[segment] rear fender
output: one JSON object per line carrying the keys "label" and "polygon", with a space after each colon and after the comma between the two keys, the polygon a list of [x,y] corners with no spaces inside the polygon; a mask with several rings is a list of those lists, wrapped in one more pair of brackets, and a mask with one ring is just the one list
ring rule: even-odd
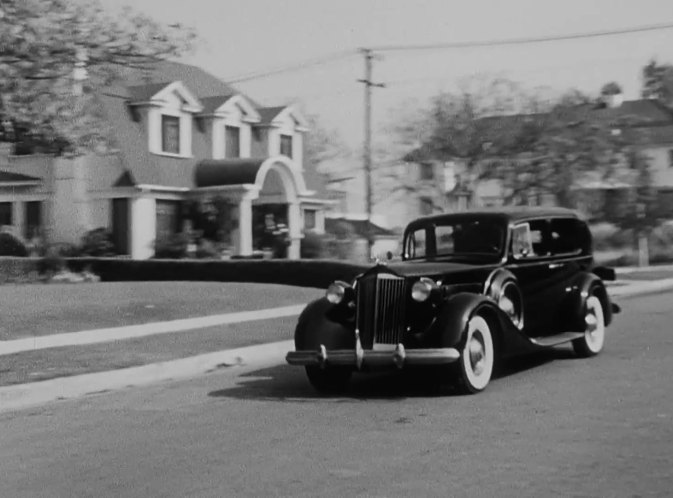
{"label": "rear fender", "polygon": [[564,315],[569,317],[568,329],[571,331],[583,331],[585,328],[584,319],[586,302],[589,296],[593,294],[597,296],[601,302],[603,309],[605,324],[608,325],[612,322],[613,312],[612,304],[606,288],[601,278],[594,274],[589,272],[578,275],[571,288],[571,293],[564,306]]}
{"label": "rear fender", "polygon": [[334,306],[324,297],[308,304],[299,316],[294,335],[295,347],[297,351],[306,350],[318,350],[322,344],[328,349],[353,349],[355,345],[355,338],[353,330],[341,323],[331,320],[328,315],[334,310]]}

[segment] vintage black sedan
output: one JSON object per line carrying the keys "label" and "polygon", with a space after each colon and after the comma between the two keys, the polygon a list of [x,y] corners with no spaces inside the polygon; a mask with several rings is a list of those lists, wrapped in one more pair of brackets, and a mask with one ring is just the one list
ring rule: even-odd
{"label": "vintage black sedan", "polygon": [[288,364],[305,366],[309,382],[321,392],[335,392],[345,388],[353,372],[384,368],[431,367],[468,393],[480,392],[490,383],[496,359],[526,350],[545,348],[570,343],[578,356],[589,357],[598,354],[604,345],[606,327],[619,308],[611,302],[603,280],[614,279],[614,270],[594,265],[591,233],[586,223],[573,211],[560,208],[511,208],[497,211],[483,210],[423,217],[410,223],[404,231],[402,261],[376,264],[350,282],[336,281],[329,286],[325,297],[310,303],[299,317],[295,332],[295,350],[287,354]]}

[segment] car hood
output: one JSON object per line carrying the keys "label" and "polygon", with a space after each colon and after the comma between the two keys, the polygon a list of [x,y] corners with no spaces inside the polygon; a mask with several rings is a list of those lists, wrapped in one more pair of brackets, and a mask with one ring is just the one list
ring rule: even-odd
{"label": "car hood", "polygon": [[386,266],[391,271],[401,276],[410,277],[414,277],[440,275],[455,273],[469,272],[476,270],[482,270],[496,267],[496,265],[490,264],[472,264],[453,262],[402,262],[400,263],[392,263]]}

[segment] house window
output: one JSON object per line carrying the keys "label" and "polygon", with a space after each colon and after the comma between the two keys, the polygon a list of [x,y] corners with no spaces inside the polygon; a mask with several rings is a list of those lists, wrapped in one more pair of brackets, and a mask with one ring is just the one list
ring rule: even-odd
{"label": "house window", "polygon": [[25,215],[24,234],[25,238],[29,240],[39,235],[39,230],[41,226],[42,210],[42,203],[38,201],[25,202]]}
{"label": "house window", "polygon": [[423,216],[432,214],[434,210],[434,204],[431,198],[425,197],[421,197],[419,200],[420,215]]}
{"label": "house window", "polygon": [[240,158],[240,128],[235,126],[225,126],[225,158]]}
{"label": "house window", "polygon": [[0,226],[12,226],[12,202],[0,202]]}
{"label": "house window", "polygon": [[420,173],[420,179],[423,180],[434,180],[434,171],[433,164],[431,163],[421,163],[420,165],[419,163]]}
{"label": "house window", "polygon": [[668,163],[670,168],[673,168],[673,149],[669,149],[668,154]]}
{"label": "house window", "polygon": [[305,210],[304,213],[304,228],[307,230],[312,230],[316,228],[316,211],[314,210]]}
{"label": "house window", "polygon": [[292,158],[293,156],[293,137],[290,135],[280,135],[280,154]]}
{"label": "house window", "polygon": [[180,118],[176,116],[162,115],[161,121],[162,125],[162,152],[174,154],[180,154]]}

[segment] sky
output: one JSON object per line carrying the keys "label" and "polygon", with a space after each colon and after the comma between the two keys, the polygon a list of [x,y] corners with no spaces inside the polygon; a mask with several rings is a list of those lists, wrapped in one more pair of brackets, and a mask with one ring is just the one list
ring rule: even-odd
{"label": "sky", "polygon": [[[667,0],[353,0],[99,0],[111,11],[125,4],[164,23],[180,22],[195,29],[200,39],[195,50],[182,61],[199,66],[227,82],[254,72],[264,71],[351,50],[354,55],[300,71],[237,83],[236,88],[265,105],[300,103],[305,111],[318,115],[323,126],[334,130],[353,150],[362,147],[364,106],[363,85],[356,81],[364,76],[364,62],[357,49],[363,47],[427,44],[549,36],[618,29],[673,22],[673,1]],[[483,78],[504,77],[530,88],[543,87],[554,93],[574,88],[596,95],[603,84],[614,80],[623,87],[626,99],[639,98],[641,69],[650,59],[673,63],[673,29],[658,31],[580,40],[524,45],[429,51],[386,52],[374,62],[374,80],[387,86],[373,91],[374,138],[378,143],[394,139],[384,130],[407,110],[424,106],[432,95],[454,89],[459,82],[478,75]]]}

